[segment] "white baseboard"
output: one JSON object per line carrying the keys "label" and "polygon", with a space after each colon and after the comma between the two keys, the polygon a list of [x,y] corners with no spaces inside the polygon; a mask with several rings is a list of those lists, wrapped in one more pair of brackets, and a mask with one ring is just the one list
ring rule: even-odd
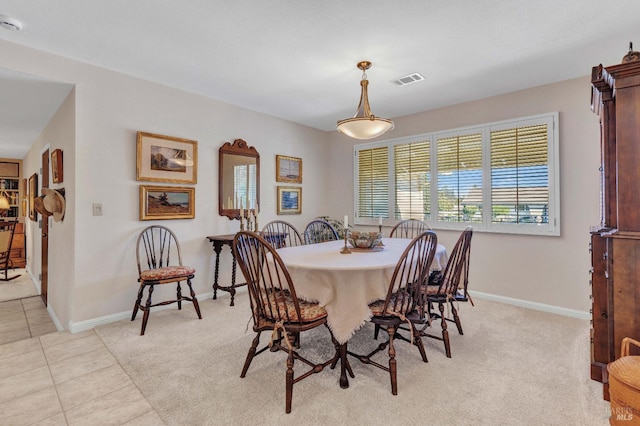
{"label": "white baseboard", "polygon": [[582,311],[551,305],[503,296],[470,290],[469,292],[472,297],[480,299],[484,299],[517,306],[541,311],[585,320],[590,320],[591,316],[589,312]]}
{"label": "white baseboard", "polygon": [[[71,321],[69,323],[69,331],[72,333],[76,333],[88,330],[100,325],[102,325],[130,318],[132,313],[131,311],[127,311],[78,322],[75,323]],[[210,292],[196,295],[198,300],[206,300],[207,298],[211,299],[213,296],[213,291]],[[161,310],[175,308],[172,303],[169,305],[165,305],[152,308],[153,312]],[[183,304],[190,304],[191,302],[184,301]]]}
{"label": "white baseboard", "polygon": [[[518,299],[487,293],[475,291],[469,291],[472,297],[532,309],[555,314],[586,320],[592,319],[589,312],[580,311],[572,309]],[[75,323],[69,322],[69,329],[71,333],[76,333],[88,330],[98,326],[130,318],[132,311],[127,311]],[[213,292],[202,293],[197,295],[198,300],[204,300],[213,298]],[[171,304],[152,308],[154,311],[173,308]],[[59,322],[55,324],[60,329]],[[191,302],[184,302],[185,304]]]}

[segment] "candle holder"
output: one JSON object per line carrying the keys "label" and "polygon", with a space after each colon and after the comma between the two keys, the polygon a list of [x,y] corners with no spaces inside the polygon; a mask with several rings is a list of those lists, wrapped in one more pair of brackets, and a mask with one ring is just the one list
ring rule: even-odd
{"label": "candle holder", "polygon": [[345,228],[344,235],[344,247],[341,249],[340,253],[343,254],[350,254],[352,253],[350,249],[348,248],[347,243],[348,235],[349,231],[346,229]]}
{"label": "candle holder", "polygon": [[[379,233],[382,234],[382,225],[379,225]],[[382,243],[382,239],[381,239],[379,244],[377,245],[380,246],[384,246],[383,241]]]}
{"label": "candle holder", "polygon": [[239,216],[240,224],[240,231],[243,231],[244,230],[244,226],[243,217],[241,216]]}
{"label": "candle holder", "polygon": [[254,215],[254,230],[256,233],[259,232],[258,225],[258,216],[256,212]]}

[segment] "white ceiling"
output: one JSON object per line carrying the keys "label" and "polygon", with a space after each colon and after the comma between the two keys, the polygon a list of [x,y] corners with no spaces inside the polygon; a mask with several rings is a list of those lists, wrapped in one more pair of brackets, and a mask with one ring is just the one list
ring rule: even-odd
{"label": "white ceiling", "polygon": [[[55,0],[7,0],[0,3],[0,13],[22,21],[22,32],[0,30],[0,38],[155,82],[185,90],[323,130],[334,130],[336,121],[353,115],[359,101],[361,72],[354,67],[360,59],[374,62],[368,73],[371,108],[376,115],[390,118],[590,74],[591,66],[618,64],[634,38],[640,49],[640,0],[560,0],[462,0],[456,1],[390,0],[246,0],[242,1],[210,0]],[[7,114],[5,95],[0,100],[0,129],[16,127],[11,143],[21,140],[18,130],[30,120],[24,114]],[[40,108],[44,108],[50,95],[54,111],[66,86],[55,88],[36,97]],[[390,80],[415,72],[423,74],[425,81],[398,88]],[[34,114],[33,129],[43,128],[36,120],[47,114]],[[33,132],[25,131],[25,143],[34,140]],[[0,154],[10,140],[0,137]],[[42,83],[34,80],[37,90],[44,90]]]}

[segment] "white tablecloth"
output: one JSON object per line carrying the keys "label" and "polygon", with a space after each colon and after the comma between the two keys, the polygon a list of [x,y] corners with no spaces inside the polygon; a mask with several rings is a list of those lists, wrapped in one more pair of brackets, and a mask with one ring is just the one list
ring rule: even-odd
{"label": "white tablecloth", "polygon": [[[385,297],[393,272],[398,260],[411,239],[383,238],[384,249],[380,251],[354,251],[350,254],[341,254],[340,250],[344,245],[344,241],[332,241],[324,243],[283,248],[278,251],[292,278],[298,297],[308,301],[316,301],[328,311],[328,324],[339,343],[345,343],[371,316],[368,303]],[[446,263],[447,258],[445,246],[439,244],[431,269],[442,269]]]}

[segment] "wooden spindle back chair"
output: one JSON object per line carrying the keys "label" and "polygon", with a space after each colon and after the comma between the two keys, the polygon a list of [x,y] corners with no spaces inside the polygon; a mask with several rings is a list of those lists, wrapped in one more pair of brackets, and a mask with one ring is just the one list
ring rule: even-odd
{"label": "wooden spindle back chair", "polygon": [[261,236],[269,242],[276,248],[289,247],[303,245],[304,243],[300,234],[296,228],[291,224],[285,221],[275,220],[266,224],[261,231]]}
{"label": "wooden spindle back chair", "polygon": [[[449,338],[446,321],[450,321],[456,324],[459,334],[463,334],[460,318],[454,302],[471,300],[467,292],[471,242],[473,232],[472,227],[467,227],[461,234],[450,254],[444,270],[437,283],[431,282],[427,285],[422,287],[422,294],[423,308],[429,319],[441,318],[442,337],[423,332],[431,321],[423,326],[422,335],[444,341],[446,356],[450,358],[451,354]],[[452,318],[448,317],[444,312],[446,304],[449,304]],[[433,304],[438,304],[439,313],[433,312]]]}
{"label": "wooden spindle back chair", "polygon": [[422,220],[412,219],[408,219],[400,222],[394,226],[389,234],[390,238],[413,238],[425,231],[431,230],[430,226]]}
{"label": "wooden spindle back chair", "polygon": [[[334,361],[335,357],[323,363],[314,363],[302,357],[295,349],[300,333],[326,324],[327,314],[325,309],[316,303],[307,302],[298,298],[291,276],[276,250],[267,240],[256,233],[248,231],[240,231],[234,236],[233,251],[247,283],[253,320],[253,329],[256,334],[246,358],[240,377],[244,378],[254,357],[267,350],[276,351],[283,351],[287,353],[286,388],[285,404],[286,414],[291,412],[293,384],[319,371]],[[262,331],[270,331],[278,337],[258,350]],[[311,367],[308,371],[294,378],[294,363],[297,359]],[[335,339],[331,336],[336,347]]]}
{"label": "wooden spindle back chair", "polygon": [[[420,333],[416,330],[411,318],[417,318],[419,314],[420,292],[420,284],[428,280],[429,270],[436,252],[437,244],[437,235],[431,231],[425,231],[414,238],[405,250],[399,259],[392,276],[385,299],[378,300],[369,305],[372,312],[371,322],[387,331],[388,340],[366,355],[359,355],[352,352],[347,352],[366,364],[370,364],[390,373],[392,394],[397,396],[397,363],[395,357],[394,339],[398,328],[402,325],[410,326],[412,339],[409,341],[417,347],[424,362],[428,361]],[[373,356],[387,347],[389,347],[388,353],[389,357],[388,367],[372,360]]]}
{"label": "wooden spindle back chair", "polygon": [[[137,238],[136,248],[136,257],[140,284],[131,319],[135,320],[138,310],[144,311],[140,335],[144,335],[149,317],[150,309],[155,306],[177,303],[179,310],[182,306],[182,301],[192,301],[199,319],[202,318],[196,296],[193,290],[191,281],[194,277],[195,269],[182,264],[182,256],[180,246],[176,236],[168,227],[155,225],[144,228]],[[155,285],[169,284],[176,283],[176,299],[169,300],[153,304],[152,297]],[[182,295],[181,281],[186,281],[189,289],[190,297]],[[148,288],[148,296],[146,302],[142,303],[144,288]]]}
{"label": "wooden spindle back chair", "polygon": [[307,224],[304,233],[305,244],[314,244],[328,241],[339,240],[339,235],[337,231],[328,221],[321,219],[315,219]]}

